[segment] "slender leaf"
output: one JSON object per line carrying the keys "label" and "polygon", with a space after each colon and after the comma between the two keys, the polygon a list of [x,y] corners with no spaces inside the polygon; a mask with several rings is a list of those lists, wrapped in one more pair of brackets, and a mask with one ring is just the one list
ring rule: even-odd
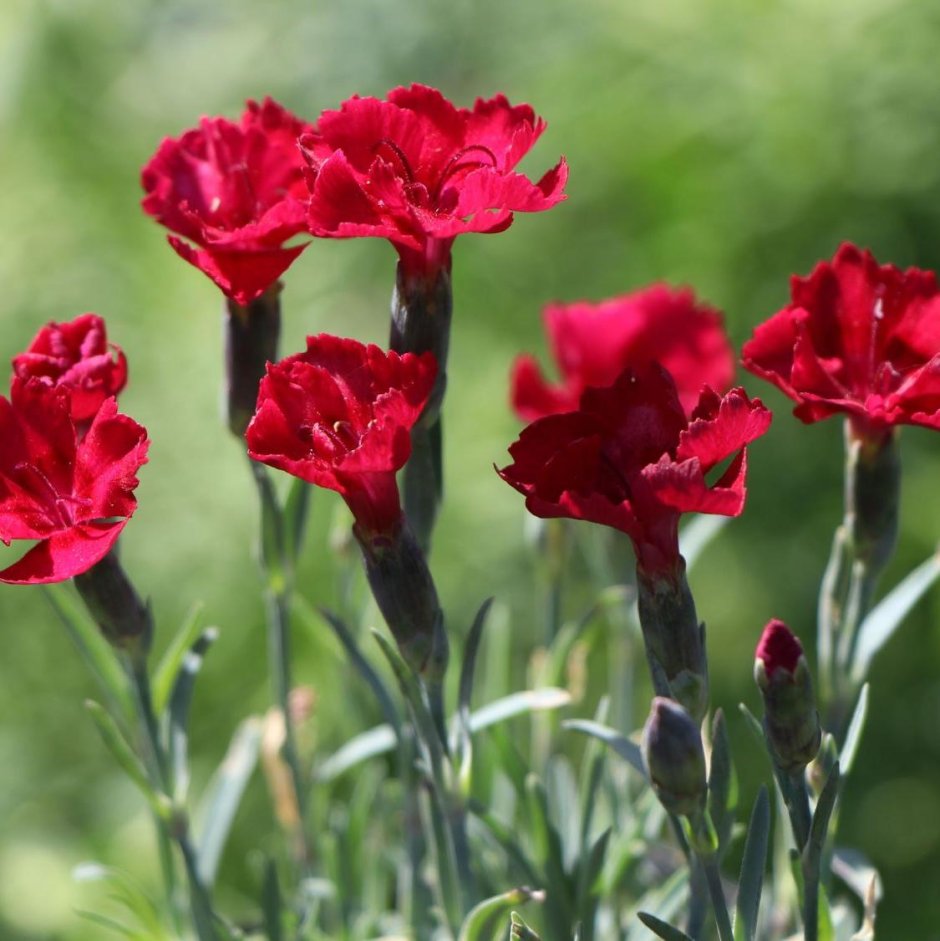
{"label": "slender leaf", "polygon": [[[676,869],[664,882],[649,889],[637,903],[636,908],[643,911],[656,910],[659,918],[671,920],[676,917],[689,898],[689,868],[685,865]],[[646,933],[639,930],[637,922],[634,918],[629,924],[626,935],[626,941],[637,941],[641,938],[646,941]],[[652,791],[648,789],[647,793],[651,807],[664,814],[658,800],[652,795]]]}
{"label": "slender leaf", "polygon": [[527,887],[518,887],[496,896],[485,899],[472,908],[464,920],[457,941],[483,941],[491,936],[494,924],[499,917],[515,906],[531,900],[544,901],[544,893]]}
{"label": "slender leaf", "polygon": [[766,863],[770,830],[770,808],[767,788],[762,785],[755,801],[746,838],[741,868],[734,929],[734,941],[754,941],[757,930],[760,900]]}
{"label": "slender leaf", "polygon": [[761,723],[744,703],[739,703],[739,710],[745,719],[748,729],[763,748],[767,748],[763,727]]}
{"label": "slender leaf", "polygon": [[285,544],[291,563],[295,562],[299,555],[309,513],[310,498],[313,488],[308,482],[300,478],[293,478],[283,507],[283,516],[285,535]]}
{"label": "slender leaf", "polygon": [[840,777],[840,766],[838,761],[832,768],[817,803],[813,816],[809,842],[807,850],[817,866],[823,850],[830,820],[838,794]]}
{"label": "slender leaf", "polygon": [[883,890],[880,875],[870,861],[860,852],[854,849],[835,847],[831,864],[832,872],[837,876],[867,905],[870,896],[875,904],[881,899]]}
{"label": "slender leaf", "polygon": [[265,931],[268,941],[282,941],[283,937],[282,916],[282,901],[277,871],[274,861],[270,859],[266,862],[262,891],[261,902]]}
{"label": "slender leaf", "polygon": [[645,778],[646,770],[640,747],[614,729],[589,720],[568,720],[562,723],[563,728],[584,733],[598,739],[606,744],[616,753],[633,767]]}
{"label": "slender leaf", "polygon": [[[570,703],[571,695],[565,690],[548,687],[541,689],[517,692],[488,704],[470,715],[469,727],[472,734],[509,719],[532,712],[559,708]],[[362,762],[389,752],[394,748],[397,740],[394,730],[387,724],[381,724],[355,737],[342,746],[315,769],[314,775],[317,780],[329,782]],[[456,734],[456,728],[452,723],[451,734]]]}
{"label": "slender leaf", "polygon": [[539,935],[530,928],[514,910],[510,915],[511,923],[510,933],[512,941],[541,941]]}
{"label": "slender leaf", "polygon": [[934,583],[940,574],[940,553],[935,553],[910,573],[872,609],[859,626],[851,670],[853,682],[860,683],[867,675],[872,659],[890,638],[916,603]]}
{"label": "slender leaf", "polygon": [[72,640],[99,686],[119,724],[127,727],[136,713],[134,698],[127,674],[121,665],[115,651],[102,635],[100,630],[81,605],[70,586],[61,583],[43,586],[44,594],[68,632]]}
{"label": "slender leaf", "polygon": [[196,852],[199,876],[205,885],[210,887],[214,883],[222,852],[247,784],[258,761],[263,725],[262,719],[250,717],[240,724],[233,737],[225,756],[209,782],[203,795],[197,815],[199,835]]}
{"label": "slender leaf", "polygon": [[166,795],[157,792],[150,783],[144,766],[124,737],[114,720],[99,703],[92,700],[86,700],[85,705],[105,745],[127,776],[141,791],[157,814],[163,819],[168,819],[170,812],[170,803]]}
{"label": "slender leaf", "polygon": [[732,761],[726,722],[722,710],[717,709],[712,726],[712,744],[708,783],[708,808],[718,835],[719,845],[719,853],[723,854],[730,842],[734,822],[737,803],[737,780]]}
{"label": "slender leaf", "polygon": [[[325,608],[319,608],[318,612],[331,628],[343,646],[353,664],[372,691],[390,727],[397,733],[401,725],[401,718],[399,712],[385,683],[363,654],[356,640],[342,618]],[[297,598],[295,602],[304,603],[301,598]]]}
{"label": "slender leaf", "polygon": [[581,927],[582,941],[591,941],[594,935],[593,929],[598,898],[598,882],[603,868],[612,831],[610,827],[600,834],[583,858],[579,873],[576,906],[576,916]]}
{"label": "slender leaf", "polygon": [[852,767],[859,746],[867,715],[869,696],[869,684],[865,683],[861,689],[855,709],[847,731],[843,745],[840,751],[839,759],[843,778],[847,777]]}
{"label": "slender leaf", "polygon": [[730,517],[705,514],[701,514],[692,518],[682,529],[680,533],[680,551],[686,562],[687,567],[690,571],[699,559],[702,553],[714,539],[724,528],[730,520]]}
{"label": "slender leaf", "polygon": [[200,602],[191,607],[179,629],[170,643],[153,674],[151,685],[154,711],[157,717],[162,715],[169,702],[177,677],[185,656],[197,639],[201,631],[203,607]]}
{"label": "slender leaf", "polygon": [[551,819],[545,787],[535,774],[529,773],[526,779],[526,800],[534,857],[545,876],[549,916],[560,924],[570,924],[573,916],[571,887],[565,872],[561,838]]}
{"label": "slender leaf", "polygon": [[483,602],[475,617],[466,641],[460,678],[455,733],[452,740],[452,749],[455,755],[458,774],[465,794],[468,790],[472,767],[472,741],[470,721],[470,707],[477,656],[488,612],[494,599],[490,598]]}
{"label": "slender leaf", "polygon": [[656,936],[664,941],[694,941],[685,932],[673,926],[646,912],[639,912],[638,917]]}
{"label": "slender leaf", "polygon": [[184,802],[189,787],[188,746],[188,732],[189,714],[196,678],[201,668],[205,654],[218,637],[218,629],[208,627],[197,639],[183,659],[175,681],[169,702],[168,716],[169,726],[169,749],[172,766],[172,774],[174,797],[179,803]]}

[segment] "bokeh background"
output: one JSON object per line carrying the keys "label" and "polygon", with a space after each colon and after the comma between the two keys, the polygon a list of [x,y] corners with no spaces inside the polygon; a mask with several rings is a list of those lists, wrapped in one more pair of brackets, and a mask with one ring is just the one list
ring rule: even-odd
{"label": "bokeh background", "polygon": [[[138,170],[164,135],[177,134],[204,114],[238,115],[244,98],[270,94],[310,119],[353,93],[381,95],[394,85],[425,81],[461,104],[498,92],[533,104],[550,125],[525,167],[538,174],[564,152],[571,166],[568,202],[547,214],[520,218],[505,235],[463,237],[455,251],[456,310],[446,432],[447,501],[433,560],[443,599],[459,635],[482,597],[495,593],[508,608],[517,687],[541,628],[533,622],[532,571],[520,499],[492,471],[518,429],[506,406],[508,366],[519,350],[545,351],[538,312],[550,299],[600,298],[659,279],[688,284],[724,311],[736,344],[786,300],[789,274],[806,272],[847,238],[900,265],[940,266],[940,6],[915,0],[449,0],[271,0],[5,0],[0,6],[0,359],[21,350],[42,323],[94,309],[129,356],[132,377],[122,407],[149,428],[154,444],[139,490],[140,508],[123,541],[126,565],[155,603],[161,646],[196,598],[222,632],[199,685],[194,729],[197,784],[221,757],[234,724],[267,705],[263,619],[254,562],[255,500],[244,461],[220,420],[220,297],[212,284],[168,249],[162,231],[139,211]],[[71,880],[72,867],[85,859],[101,859],[155,882],[148,822],[137,794],[116,772],[79,704],[95,690],[39,591],[0,586],[0,935],[5,941],[101,938],[75,911],[96,905],[95,890]],[[693,576],[700,611],[709,623],[714,697],[729,713],[738,756],[754,751],[735,708],[740,699],[756,704],[750,677],[754,641],[769,616],[784,617],[812,645],[816,588],[840,511],[841,432],[837,422],[801,427],[780,395],[744,377],[777,413],[770,435],[753,447],[748,511],[723,532]],[[868,854],[885,877],[879,938],[940,939],[940,592],[920,606],[880,656],[874,669],[871,717],[857,771],[845,799],[840,839]],[[286,278],[284,351],[299,349],[305,334],[325,330],[383,343],[395,256],[384,241],[313,244]],[[316,737],[327,750],[371,722],[363,691],[321,627],[298,625],[296,678],[317,688]],[[892,584],[931,551],[940,530],[940,437],[914,428],[904,433],[903,537],[884,584]],[[338,602],[332,543],[348,522],[331,495],[318,495],[302,573],[302,593],[314,604]],[[262,785],[252,783],[221,880],[238,888],[257,880],[250,849],[267,812]],[[745,787],[752,794],[763,765],[744,759]]]}

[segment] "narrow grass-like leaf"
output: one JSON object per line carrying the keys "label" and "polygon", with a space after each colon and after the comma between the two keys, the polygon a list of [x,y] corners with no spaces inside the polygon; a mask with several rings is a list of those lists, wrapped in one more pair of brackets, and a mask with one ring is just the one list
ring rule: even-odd
{"label": "narrow grass-like leaf", "polygon": [[837,876],[867,905],[870,897],[875,904],[881,899],[883,890],[880,875],[872,863],[858,850],[841,847],[835,847],[832,859],[832,872]]}
{"label": "narrow grass-like leaf", "polygon": [[[401,725],[401,718],[399,712],[385,683],[363,654],[355,638],[340,616],[324,608],[318,608],[319,614],[328,624],[342,644],[354,666],[371,689],[388,723],[397,733]],[[298,597],[295,603],[303,601]]]}
{"label": "narrow grass-like leaf", "polygon": [[547,897],[546,904],[549,916],[556,925],[571,925],[573,920],[573,901],[570,883],[565,872],[561,839],[550,817],[547,795],[544,786],[535,774],[531,773],[526,777],[526,799],[534,856],[545,877]]}
{"label": "narrow grass-like leaf", "polygon": [[809,842],[807,850],[814,858],[817,865],[821,857],[824,846],[829,824],[838,794],[840,778],[840,766],[837,761],[831,770],[817,803],[813,816]]}
{"label": "narrow grass-like leaf", "polygon": [[189,716],[195,682],[202,665],[205,653],[218,637],[217,628],[207,628],[197,639],[183,659],[170,697],[168,712],[169,734],[169,751],[171,762],[174,798],[180,803],[184,802],[189,787],[188,743],[188,730]]}
{"label": "narrow grass-like leaf", "polygon": [[360,763],[389,752],[395,747],[397,740],[395,732],[390,725],[382,724],[358,735],[348,741],[314,770],[314,780],[325,782],[333,780]]}
{"label": "narrow grass-like leaf", "polygon": [[766,750],[767,746],[762,724],[744,703],[739,703],[739,709],[746,721],[746,725],[757,741],[761,744],[762,748]]}
{"label": "narrow grass-like leaf", "polygon": [[133,721],[132,717],[136,714],[134,698],[127,674],[121,665],[115,651],[102,635],[98,627],[86,612],[69,585],[58,583],[43,586],[44,594],[68,632],[80,655],[93,675],[119,724],[126,726]]}
{"label": "narrow grass-like leaf", "polygon": [[481,707],[470,715],[470,728],[474,733],[480,730],[520,715],[538,711],[558,709],[571,703],[571,695],[567,690],[554,687],[544,687],[532,690],[526,690],[511,694]]}
{"label": "narrow grass-like leaf", "polygon": [[761,786],[754,805],[747,833],[742,861],[734,927],[734,941],[755,941],[758,921],[759,907],[766,864],[770,827],[770,809],[768,792],[765,786]]}
{"label": "narrow grass-like leaf", "polygon": [[940,574],[940,553],[935,552],[932,556],[911,572],[870,611],[859,626],[850,673],[854,682],[859,683],[867,676],[872,659],[890,638],[916,603],[934,583]]}
{"label": "narrow grass-like leaf", "polygon": [[[689,896],[689,868],[681,865],[662,884],[650,888],[636,904],[637,910],[656,911],[660,920],[676,918],[688,900]],[[636,919],[631,919],[626,932],[626,941],[647,941],[647,934],[640,929]],[[661,812],[661,806],[649,789],[647,793],[652,807]]]}
{"label": "narrow grass-like leaf", "polygon": [[470,707],[477,656],[488,612],[494,599],[488,598],[483,602],[474,619],[466,641],[459,685],[455,733],[452,738],[452,749],[464,793],[468,791],[472,765],[472,743],[470,721]]}
{"label": "narrow grass-like leaf", "polygon": [[302,544],[309,512],[310,496],[313,489],[312,485],[300,478],[293,478],[284,504],[283,513],[285,546],[292,564],[298,558]]}
{"label": "narrow grass-like leaf", "polygon": [[491,937],[497,919],[515,906],[531,900],[542,901],[545,893],[526,887],[518,887],[496,896],[485,899],[472,908],[464,920],[457,941],[485,941]]}
{"label": "narrow grass-like leaf", "polygon": [[263,724],[258,717],[249,717],[238,726],[224,758],[210,780],[203,795],[197,815],[199,836],[196,851],[199,875],[205,885],[211,887],[215,881],[219,860],[245,789],[258,760]]}
{"label": "narrow grass-like leaf", "polygon": [[518,868],[525,879],[532,884],[539,884],[541,879],[533,863],[526,855],[520,844],[517,831],[499,820],[484,807],[471,802],[469,810],[476,817],[506,854]]}
{"label": "narrow grass-like leaf", "polygon": [[602,872],[612,831],[610,827],[602,832],[582,858],[579,873],[576,903],[576,917],[580,926],[580,936],[583,941],[593,941],[595,916],[598,899],[597,894],[597,884]]}
{"label": "narrow grass-like leaf", "polygon": [[189,650],[196,641],[201,631],[203,606],[200,602],[190,608],[179,629],[171,641],[153,674],[151,685],[154,713],[158,718],[162,715],[169,702],[183,660]]}
{"label": "narrow grass-like leaf", "polygon": [[692,939],[683,931],[673,926],[646,912],[639,912],[638,917],[656,936],[664,941],[692,941]]}
{"label": "narrow grass-like leaf", "polygon": [[614,729],[589,720],[575,720],[566,720],[562,724],[563,728],[584,733],[598,739],[606,744],[617,754],[626,761],[646,779],[646,770],[641,751],[639,746]]}
{"label": "narrow grass-like leaf", "polygon": [[708,784],[708,807],[719,841],[719,854],[723,855],[729,845],[733,827],[737,805],[737,780],[732,761],[726,722],[722,710],[717,709],[712,724],[712,742]]}
{"label": "narrow grass-like leaf", "polygon": [[859,746],[867,715],[869,696],[869,684],[865,683],[861,688],[856,706],[845,737],[839,756],[842,778],[847,777],[851,770]]}
{"label": "narrow grass-like leaf", "polygon": [[276,866],[273,860],[269,859],[266,863],[262,888],[261,904],[266,936],[269,941],[283,941],[282,910],[282,900]]}
{"label": "narrow grass-like leaf", "polygon": [[529,927],[517,913],[513,911],[510,916],[511,923],[510,934],[512,941],[541,941],[540,936]]}
{"label": "narrow grass-like leaf", "polygon": [[96,726],[102,740],[120,767],[141,791],[157,814],[163,819],[168,819],[170,807],[168,798],[154,789],[149,780],[144,766],[124,737],[114,720],[100,704],[92,700],[86,700],[85,706]]}
{"label": "narrow grass-like leaf", "polygon": [[730,521],[730,517],[705,514],[701,514],[694,517],[682,527],[679,536],[679,542],[680,552],[686,562],[687,569],[691,570],[699,559],[702,553]]}

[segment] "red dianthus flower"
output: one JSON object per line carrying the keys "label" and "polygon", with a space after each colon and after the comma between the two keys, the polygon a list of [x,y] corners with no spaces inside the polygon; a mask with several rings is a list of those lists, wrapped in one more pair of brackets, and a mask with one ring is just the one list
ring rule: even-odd
{"label": "red dianthus flower", "polygon": [[435,89],[416,84],[391,90],[385,100],[354,97],[343,103],[340,110],[323,112],[314,130],[300,141],[310,163],[309,227],[314,235],[328,237],[379,236],[391,240],[410,275],[427,274],[450,267],[450,250],[455,236],[466,232],[502,232],[512,223],[514,211],[542,211],[562,200],[568,167],[563,159],[536,183],[513,170],[544,131],[545,123],[528,105],[511,106],[504,96],[477,100],[472,109],[457,108]]}
{"label": "red dianthus flower", "polygon": [[390,534],[398,528],[403,518],[395,476],[411,454],[410,430],[420,415],[433,386],[437,366],[432,355],[399,354],[354,341],[323,334],[307,338],[307,351],[269,365],[259,390],[257,410],[246,432],[249,454],[254,459],[341,494],[353,513],[359,531],[366,535]]}
{"label": "red dianthus flower", "polygon": [[135,510],[136,471],[145,463],[149,443],[145,429],[127,416],[118,413],[114,397],[105,400],[95,414],[87,431],[81,437],[72,416],[71,393],[67,388],[50,386],[40,379],[14,379],[9,400],[0,396],[0,538],[6,545],[15,539],[40,540],[17,562],[0,572],[0,582],[33,584],[62,581],[87,571],[107,554]]}
{"label": "red dianthus flower", "polygon": [[[697,512],[736,516],[742,511],[745,497],[746,445],[766,431],[772,415],[758,400],[750,400],[740,387],[722,397],[706,387],[690,417],[686,417],[670,375],[657,364],[626,369],[610,388],[589,388],[583,394],[577,411],[545,417],[527,426],[509,450],[514,462],[498,472],[507,482],[526,496],[526,507],[536,516],[584,519],[623,530],[633,541],[639,570],[649,577],[674,575],[679,564],[678,523],[682,512]],[[728,458],[732,460],[716,482],[710,483],[705,476]]]}
{"label": "red dianthus flower", "polygon": [[596,303],[551,304],[543,310],[543,321],[563,381],[555,386],[546,381],[534,356],[519,356],[513,366],[511,381],[511,405],[521,420],[530,421],[551,414],[574,411],[585,388],[610,386],[627,366],[640,366],[658,361],[674,378],[682,406],[688,414],[695,407],[704,384],[718,391],[726,391],[734,376],[734,356],[718,310],[697,302],[691,289],[674,289],[662,283]]}
{"label": "red dianthus flower", "polygon": [[305,231],[307,191],[303,178],[304,163],[296,140],[312,127],[269,98],[260,104],[249,100],[239,124],[220,117],[202,119],[198,128],[188,130],[179,138],[166,138],[142,172],[141,183],[147,194],[142,202],[143,210],[184,239],[171,234],[167,239],[180,256],[204,272],[231,298],[244,307],[270,288],[306,246],[283,247],[286,241]]}
{"label": "red dianthus flower", "polygon": [[94,313],[85,313],[66,323],[49,323],[39,331],[26,351],[16,356],[12,361],[14,374],[23,379],[37,377],[47,384],[64,386],[71,391],[70,401],[72,418],[78,423],[90,420],[107,397],[116,396],[124,387],[127,380],[127,365],[124,353],[117,345],[108,343],[105,321]]}
{"label": "red dianthus flower", "polygon": [[917,424],[940,429],[940,295],[934,273],[913,268],[903,271],[891,265],[880,266],[871,254],[846,243],[839,248],[832,262],[821,262],[808,278],[792,277],[790,304],[758,327],[741,352],[745,368],[774,384],[797,403],[794,414],[809,424],[840,412],[847,415],[861,432],[883,432],[898,424]]}

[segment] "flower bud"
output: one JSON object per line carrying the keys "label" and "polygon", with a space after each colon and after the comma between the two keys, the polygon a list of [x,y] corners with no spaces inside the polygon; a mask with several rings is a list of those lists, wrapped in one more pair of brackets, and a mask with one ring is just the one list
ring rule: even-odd
{"label": "flower bud", "polygon": [[368,580],[374,597],[403,657],[416,672],[427,672],[435,678],[443,676],[447,663],[448,649],[442,614],[435,587],[425,556],[408,524],[404,522],[392,535],[371,535],[354,526],[354,533],[361,547]]}
{"label": "flower bud", "polygon": [[818,753],[821,740],[821,732],[810,673],[799,640],[782,621],[774,619],[767,624],[758,643],[755,658],[755,680],[761,692],[765,707],[764,728],[775,761],[781,769],[791,774],[801,771]]}
{"label": "flower bud", "polygon": [[124,650],[134,659],[143,662],[151,646],[153,633],[153,621],[149,605],[142,601],[120,564],[113,548],[107,555],[85,572],[74,576],[74,583],[88,610],[104,636],[114,647]]}
{"label": "flower bud", "polygon": [[643,734],[643,751],[652,787],[663,806],[669,813],[694,817],[704,809],[707,791],[705,757],[699,728],[688,712],[678,703],[663,697],[655,697]]}
{"label": "flower bud", "polygon": [[276,362],[280,327],[280,283],[276,282],[260,296],[243,306],[230,298],[226,298],[225,325],[226,398],[227,421],[232,434],[242,437],[255,411],[261,379],[265,376],[267,362]]}

